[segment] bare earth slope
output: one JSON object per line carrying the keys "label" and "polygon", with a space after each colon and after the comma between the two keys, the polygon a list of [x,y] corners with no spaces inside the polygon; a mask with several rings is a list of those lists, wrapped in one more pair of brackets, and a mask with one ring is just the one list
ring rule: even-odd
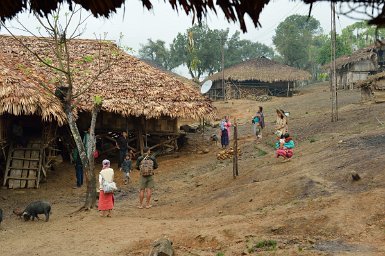
{"label": "bare earth slope", "polygon": [[[239,176],[234,180],[232,176],[232,163],[231,159],[220,161],[215,158],[221,147],[209,142],[209,135],[219,132],[212,128],[204,134],[190,134],[188,146],[177,153],[159,158],[159,169],[155,176],[156,184],[154,208],[148,209],[137,209],[138,172],[133,172],[131,184],[123,185],[121,172],[116,172],[118,184],[122,191],[116,194],[116,204],[113,218],[100,218],[96,210],[74,214],[70,214],[81,206],[84,198],[84,188],[76,190],[70,189],[74,183],[74,168],[68,164],[62,164],[49,174],[49,181],[38,190],[0,190],[0,206],[4,211],[4,219],[0,229],[0,248],[3,255],[147,255],[153,241],[164,236],[171,238],[177,255],[385,255],[384,157],[382,153],[385,142],[384,126],[379,123],[385,121],[384,104],[359,104],[360,96],[358,91],[339,91],[339,122],[330,123],[330,93],[325,84],[302,90],[300,94],[291,98],[275,98],[269,102],[260,103],[249,100],[236,100],[216,103],[221,116],[227,114],[238,119],[241,154],[239,162]],[[289,123],[290,131],[297,144],[294,157],[290,162],[283,163],[273,158],[273,123],[275,119],[275,108],[282,108],[290,113]],[[29,201],[44,198],[53,204],[53,214],[48,224],[43,221],[25,222],[10,214],[15,207],[23,208]],[[262,142],[257,144],[251,134],[250,121],[259,104],[264,105],[267,125]],[[351,179],[351,172],[357,172],[362,179],[355,182]],[[202,154],[202,149],[208,149],[210,153]]]}

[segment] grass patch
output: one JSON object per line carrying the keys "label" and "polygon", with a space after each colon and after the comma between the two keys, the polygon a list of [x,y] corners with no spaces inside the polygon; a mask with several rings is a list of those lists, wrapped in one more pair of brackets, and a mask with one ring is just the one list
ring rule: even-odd
{"label": "grass patch", "polygon": [[226,255],[222,252],[219,252],[215,255],[218,256],[224,256]]}
{"label": "grass patch", "polygon": [[261,149],[257,148],[257,156],[259,157],[263,156],[267,154],[267,152]]}
{"label": "grass patch", "polygon": [[262,240],[255,242],[254,240],[251,245],[247,245],[247,249],[248,253],[253,253],[259,251],[271,251],[276,250],[277,246],[277,242],[274,240]]}
{"label": "grass patch", "polygon": [[312,143],[316,142],[316,139],[315,138],[311,138],[310,137],[309,142]]}
{"label": "grass patch", "polygon": [[277,243],[275,240],[262,240],[258,242],[255,245],[256,249],[257,248],[268,250],[272,250],[276,249]]}

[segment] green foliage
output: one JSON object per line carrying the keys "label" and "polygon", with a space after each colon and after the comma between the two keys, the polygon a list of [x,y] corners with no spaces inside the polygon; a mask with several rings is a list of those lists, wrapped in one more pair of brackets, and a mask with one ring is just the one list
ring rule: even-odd
{"label": "green foliage", "polygon": [[90,55],[87,55],[83,57],[83,61],[86,63],[89,63],[93,61],[94,59],[94,57]]}
{"label": "green foliage", "polygon": [[171,59],[171,55],[169,50],[167,48],[164,41],[161,40],[153,41],[150,39],[148,39],[148,43],[146,45],[142,45],[140,51],[139,49],[139,54],[140,58],[151,61],[155,64],[166,69],[167,70],[171,70],[176,67],[173,63]]}
{"label": "green foliage", "polygon": [[219,252],[215,255],[218,256],[224,256],[226,255],[222,252]]}
{"label": "green foliage", "polygon": [[311,72],[314,52],[312,49],[314,38],[322,33],[322,30],[319,21],[312,17],[297,15],[293,15],[288,17],[278,25],[275,36],[273,38],[273,42],[278,52],[282,57],[284,63],[298,68],[310,70]]}
{"label": "green foliage", "polygon": [[97,95],[95,96],[94,97],[94,101],[95,105],[100,106],[102,105],[103,100],[102,96],[98,95]]}
{"label": "green foliage", "polygon": [[309,142],[312,143],[316,142],[316,139],[315,138],[311,138],[310,137]]}
{"label": "green foliage", "polygon": [[261,149],[257,148],[257,155],[258,157],[263,156],[267,154],[267,152]]}
{"label": "green foliage", "polygon": [[223,30],[211,29],[205,24],[198,24],[190,28],[184,33],[179,33],[174,39],[168,50],[164,42],[160,40],[154,41],[149,39],[146,45],[142,45],[138,55],[143,59],[151,60],[156,64],[168,70],[170,70],[183,64],[186,65],[192,78],[198,80],[204,74],[211,74],[221,71],[222,67],[222,49],[224,57],[224,66],[227,67],[249,59],[264,56],[270,58],[274,58],[274,51],[272,48],[260,43],[240,39],[240,32],[235,32],[229,39],[229,30]]}
{"label": "green foliage", "polygon": [[47,64],[52,65],[53,62],[52,59],[51,59],[48,57],[46,57],[46,59],[45,57],[43,61]]}
{"label": "green foliage", "polygon": [[257,248],[267,250],[272,250],[276,249],[277,243],[275,240],[262,240],[258,242],[257,242],[254,247]]}

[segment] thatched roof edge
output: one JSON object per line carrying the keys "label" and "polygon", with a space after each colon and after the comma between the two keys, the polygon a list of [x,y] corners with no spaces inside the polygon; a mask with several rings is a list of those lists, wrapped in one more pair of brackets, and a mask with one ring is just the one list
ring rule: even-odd
{"label": "thatched roof edge", "polygon": [[[294,81],[307,80],[311,79],[311,75],[309,72],[302,70],[286,65],[280,63],[269,59],[265,57],[261,57],[249,60],[232,66],[224,70],[224,80],[242,81],[255,80],[271,83],[285,81]],[[206,78],[206,80],[211,80],[216,81],[222,79],[222,72],[218,72]]]}

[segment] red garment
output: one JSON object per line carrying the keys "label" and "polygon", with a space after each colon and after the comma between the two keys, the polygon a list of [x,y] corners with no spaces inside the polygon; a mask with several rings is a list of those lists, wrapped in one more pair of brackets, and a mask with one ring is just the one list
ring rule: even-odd
{"label": "red garment", "polygon": [[291,149],[277,149],[276,151],[277,159],[280,155],[281,156],[285,158],[291,158],[293,155],[293,150]]}
{"label": "red garment", "polygon": [[113,193],[104,193],[104,191],[100,189],[99,196],[98,210],[109,210],[113,209],[114,203],[114,198]]}

